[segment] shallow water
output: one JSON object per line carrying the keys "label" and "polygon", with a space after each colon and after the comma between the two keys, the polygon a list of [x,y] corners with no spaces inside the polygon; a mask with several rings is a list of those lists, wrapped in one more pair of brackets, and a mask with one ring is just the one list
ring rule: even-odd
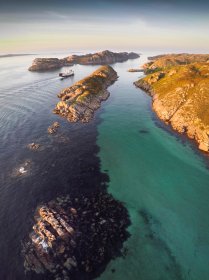
{"label": "shallow water", "polygon": [[[116,83],[110,87],[111,96],[96,113],[93,121],[88,124],[71,124],[51,112],[58,100],[57,92],[89,74],[99,66],[74,66],[75,77],[60,81],[58,77],[59,70],[43,73],[33,73],[26,70],[35,56],[1,58],[0,63],[0,140],[0,167],[1,171],[0,198],[0,279],[33,279],[24,274],[22,258],[20,254],[22,240],[29,232],[33,223],[33,214],[37,205],[54,198],[58,195],[73,192],[91,192],[98,188],[104,188],[109,177],[110,181],[108,190],[118,199],[124,202],[129,211],[132,223],[129,229],[131,235],[124,247],[124,256],[112,261],[100,278],[105,280],[110,279],[148,280],[165,279],[173,279],[204,280],[208,278],[209,270],[209,221],[207,217],[209,210],[209,172],[204,165],[208,158],[202,157],[193,144],[178,137],[158,121],[151,110],[151,99],[132,84],[143,73],[128,73],[126,69],[138,67],[147,57],[113,65],[120,77]],[[61,125],[56,136],[47,135],[47,127],[57,120]],[[21,176],[15,176],[15,170],[24,164],[26,160],[30,161],[28,172]],[[38,151],[29,151],[26,146],[32,142],[40,143],[42,148]]]}
{"label": "shallow water", "polygon": [[201,156],[193,144],[187,140],[178,137],[162,124],[151,111],[151,99],[142,91],[134,87],[133,83],[141,73],[126,73],[127,66],[123,63],[123,67],[119,66],[115,67],[120,77],[117,83],[111,87],[111,97],[107,102],[101,115],[102,121],[98,128],[99,134],[97,142],[100,148],[100,156],[103,170],[107,170],[110,178],[109,191],[118,199],[124,202],[130,213],[132,224],[129,229],[131,236],[125,245],[125,256],[111,262],[105,272],[99,279],[104,280],[111,279],[148,280],[177,279],[200,280],[209,279],[209,222],[208,218],[209,208],[209,172],[206,166],[209,158]]}

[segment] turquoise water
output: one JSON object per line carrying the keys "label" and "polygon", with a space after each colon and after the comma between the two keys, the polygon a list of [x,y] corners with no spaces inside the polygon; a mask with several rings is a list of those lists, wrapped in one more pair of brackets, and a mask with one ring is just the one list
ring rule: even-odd
{"label": "turquoise water", "polygon": [[194,151],[190,142],[183,143],[180,139],[159,126],[151,110],[151,100],[144,92],[134,87],[133,83],[142,73],[128,73],[127,69],[133,66],[137,66],[138,61],[115,65],[115,69],[120,76],[118,81],[110,88],[111,96],[104,106],[101,115],[102,121],[98,128],[99,133],[97,142],[100,148],[101,169],[106,171],[110,178],[109,191],[116,198],[124,202],[129,211],[132,223],[129,229],[131,236],[124,245],[124,256],[113,260],[99,279],[104,280],[110,279],[121,280],[160,280],[171,279],[205,280],[209,279],[209,172],[206,168],[202,156]]}

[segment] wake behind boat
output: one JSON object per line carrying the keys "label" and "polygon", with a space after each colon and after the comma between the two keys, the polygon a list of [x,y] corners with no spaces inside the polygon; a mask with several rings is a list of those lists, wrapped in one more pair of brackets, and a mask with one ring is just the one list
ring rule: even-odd
{"label": "wake behind boat", "polygon": [[74,71],[72,70],[67,70],[63,72],[58,73],[60,74],[58,75],[62,78],[66,78],[74,75]]}

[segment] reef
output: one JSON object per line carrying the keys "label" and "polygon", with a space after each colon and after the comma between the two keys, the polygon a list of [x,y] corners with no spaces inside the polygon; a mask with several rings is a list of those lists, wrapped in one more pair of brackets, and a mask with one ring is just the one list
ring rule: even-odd
{"label": "reef", "polygon": [[71,122],[75,122],[79,121],[84,122],[88,122],[93,118],[94,113],[100,106],[102,101],[106,100],[109,96],[109,93],[106,88],[117,80],[117,74],[115,70],[110,66],[106,65],[101,67],[95,71],[89,76],[77,82],[70,87],[65,89],[58,94],[58,97],[61,98],[61,101],[57,103],[54,113],[62,116],[66,118]]}
{"label": "reef", "polygon": [[81,55],[73,55],[66,57],[62,59],[54,58],[37,58],[33,60],[32,66],[30,66],[28,70],[31,71],[42,71],[58,69],[64,66],[71,66],[75,64],[90,65],[103,65],[126,61],[130,59],[135,59],[139,57],[139,54],[133,52],[127,53],[129,52],[119,52],[119,53],[106,50],[104,51],[91,54]]}
{"label": "reef", "polygon": [[33,273],[42,274],[49,279],[63,280],[74,279],[92,279],[100,274],[110,260],[111,259],[121,254],[122,245],[129,235],[126,229],[130,222],[128,214],[123,204],[117,201],[109,194],[102,192],[98,192],[88,196],[83,195],[76,197],[67,196],[58,198],[45,204],[39,206],[35,212],[33,230],[23,242],[22,252],[24,259],[24,266],[27,273]]}
{"label": "reef", "polygon": [[[198,144],[199,149],[205,152],[209,152],[209,60],[205,62],[197,62],[181,65],[183,64],[178,65],[162,67],[162,70],[157,71],[157,70],[143,78],[135,82],[135,85],[149,93],[153,99],[153,108],[160,119],[167,123],[171,124],[172,128],[181,133],[186,133],[188,137],[195,140]],[[192,57],[196,59],[206,60],[209,55],[193,55]],[[155,65],[161,65],[157,61],[157,59]],[[163,57],[158,60],[164,59]]]}

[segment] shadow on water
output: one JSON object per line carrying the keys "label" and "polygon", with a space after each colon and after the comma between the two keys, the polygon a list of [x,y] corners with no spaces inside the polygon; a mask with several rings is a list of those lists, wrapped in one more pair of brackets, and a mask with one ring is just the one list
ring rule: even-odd
{"label": "shadow on water", "polygon": [[148,130],[144,129],[140,129],[139,132],[141,134],[148,134],[150,132]]}
{"label": "shadow on water", "polygon": [[[60,195],[70,194],[75,195],[83,194],[90,195],[98,191],[106,189],[109,179],[107,174],[100,171],[100,161],[98,157],[99,148],[96,143],[97,135],[97,126],[101,120],[98,117],[98,111],[94,120],[87,124],[71,124],[62,119],[58,119],[61,124],[60,131],[57,135],[45,135],[33,140],[43,145],[43,149],[39,151],[32,151],[27,148],[27,142],[23,138],[22,150],[18,152],[18,159],[10,157],[6,165],[2,166],[2,184],[0,200],[0,218],[1,222],[0,241],[1,248],[0,261],[1,265],[0,270],[1,279],[47,279],[40,276],[33,276],[29,277],[24,275],[23,262],[21,255],[21,240],[27,236],[34,222],[33,218],[35,209],[40,203],[49,201]],[[12,170],[27,159],[31,160],[31,169],[29,174],[15,177],[11,176]],[[61,140],[66,138],[66,142]]]}

